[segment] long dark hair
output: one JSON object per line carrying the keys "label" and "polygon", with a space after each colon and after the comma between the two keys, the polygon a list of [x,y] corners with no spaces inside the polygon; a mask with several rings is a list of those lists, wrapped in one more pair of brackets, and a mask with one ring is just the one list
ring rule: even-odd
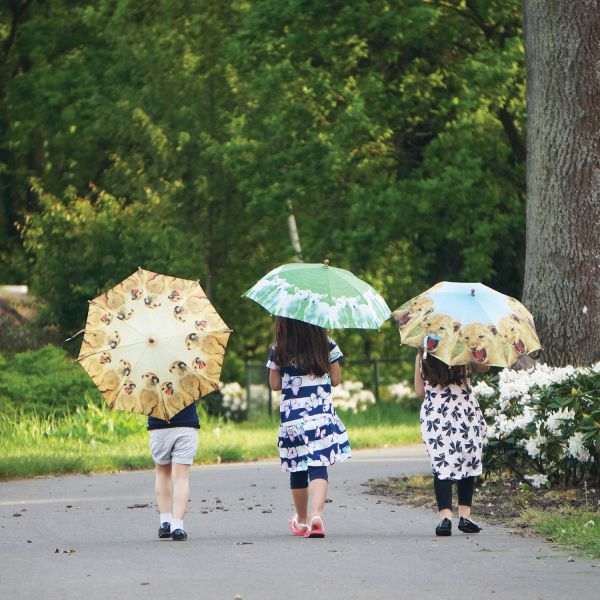
{"label": "long dark hair", "polygon": [[329,348],[328,338],[325,329],[298,320],[277,316],[276,320],[274,345],[275,349],[274,362],[280,366],[292,366],[317,376],[322,376],[330,371]]}
{"label": "long dark hair", "polygon": [[464,365],[450,367],[434,356],[430,354],[424,357],[423,348],[418,348],[423,379],[433,386],[447,386],[451,384],[464,385],[468,382],[470,374],[470,368]]}

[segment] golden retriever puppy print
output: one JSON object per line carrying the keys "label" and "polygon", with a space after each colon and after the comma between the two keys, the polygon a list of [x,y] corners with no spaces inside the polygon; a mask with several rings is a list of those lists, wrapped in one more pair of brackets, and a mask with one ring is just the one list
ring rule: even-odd
{"label": "golden retriever puppy print", "polygon": [[194,332],[187,335],[185,339],[185,343],[188,350],[196,349],[201,354],[211,358],[216,356],[223,355],[229,335],[229,333],[217,333],[206,335],[202,335]]}
{"label": "golden retriever puppy print", "polygon": [[130,376],[131,372],[131,365],[128,361],[121,359],[119,362],[117,369],[114,369],[104,372],[100,378],[100,382],[97,383],[99,390],[103,395],[114,392],[119,386],[122,379]]}
{"label": "golden retriever puppy print", "polygon": [[118,347],[121,341],[121,339],[120,334],[117,332],[119,331],[115,331],[111,334],[107,335],[107,340],[106,340],[109,347],[114,350],[114,349]]}
{"label": "golden retriever puppy print", "polygon": [[173,302],[178,304],[182,302],[183,298],[187,296],[192,289],[197,288],[195,291],[200,295],[205,295],[197,281],[194,281],[177,278],[169,278],[168,289],[169,291],[167,295],[168,299]]}
{"label": "golden retriever puppy print", "polygon": [[102,353],[89,356],[80,359],[80,363],[88,373],[97,386],[100,377],[108,364],[112,361],[110,353],[106,352],[102,352]]}
{"label": "golden retriever puppy print", "polygon": [[154,273],[149,276],[147,280],[145,286],[150,295],[159,296],[165,291],[166,285],[165,276],[161,274]]}
{"label": "golden retriever puppy print", "polygon": [[[172,382],[168,381],[161,385],[161,391],[166,396],[168,405],[174,410],[173,414],[175,414],[193,402],[193,400],[189,395],[177,390]],[[162,416],[158,418],[164,419],[167,417]]]}
{"label": "golden retriever puppy print", "polygon": [[173,313],[175,318],[181,322],[185,322],[190,318],[205,311],[209,315],[211,307],[210,302],[206,296],[189,296],[174,307]]}
{"label": "golden retriever puppy print", "polygon": [[153,309],[161,306],[161,303],[157,296],[153,295],[149,295],[144,298],[144,305],[148,308]]}
{"label": "golden retriever puppy print", "polygon": [[402,336],[409,334],[427,315],[433,312],[433,300],[426,296],[421,295],[404,304],[392,313]]}
{"label": "golden retriever puppy print", "polygon": [[86,324],[86,329],[95,329],[102,326],[109,326],[113,320],[113,315],[102,307],[94,303],[90,303]]}
{"label": "golden retriever puppy print", "polygon": [[96,329],[98,330],[85,331],[84,338],[82,343],[81,352],[81,356],[89,352],[94,352],[107,345],[107,335],[104,331]]}
{"label": "golden retriever puppy print", "polygon": [[136,384],[130,380],[126,380],[121,387],[108,398],[107,401],[108,406],[112,409],[132,412],[132,408],[134,408],[135,404],[132,400],[132,396],[136,388]]}
{"label": "golden retriever puppy print", "polygon": [[142,379],[144,383],[144,387],[140,390],[139,401],[142,414],[150,415],[160,401],[159,386],[158,388],[159,380],[157,375],[151,372],[147,372],[142,375]]}
{"label": "golden retriever puppy print", "polygon": [[174,376],[178,378],[179,386],[177,387],[185,393],[189,394],[194,400],[198,397],[200,380],[188,367],[184,361],[175,361],[170,366],[169,370]]}
{"label": "golden retriever puppy print", "polygon": [[500,366],[506,366],[506,352],[505,348],[506,344],[504,338],[500,336],[495,327],[491,324],[485,325],[481,323],[471,323],[461,328],[459,332],[459,344],[457,344],[458,354],[452,357],[451,362],[452,365],[473,363]]}
{"label": "golden retriever puppy print", "polygon": [[101,302],[105,304],[106,308],[116,315],[117,319],[122,320],[126,320],[130,319],[134,312],[134,310],[126,305],[126,296],[112,289],[101,296]]}

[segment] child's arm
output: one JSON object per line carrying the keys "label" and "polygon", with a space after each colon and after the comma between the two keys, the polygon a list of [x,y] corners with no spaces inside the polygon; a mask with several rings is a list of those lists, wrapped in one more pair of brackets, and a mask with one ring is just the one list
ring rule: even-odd
{"label": "child's arm", "polygon": [[335,386],[339,385],[341,378],[341,370],[340,363],[341,362],[337,361],[331,364],[331,370],[330,374],[331,380],[331,386]]}
{"label": "child's arm", "polygon": [[423,379],[421,373],[420,355],[418,353],[415,360],[414,380],[414,384],[415,392],[417,396],[423,398],[425,395]]}
{"label": "child's arm", "polygon": [[271,369],[269,373],[269,382],[270,386],[273,391],[278,391],[282,389],[282,380],[281,375],[279,370]]}

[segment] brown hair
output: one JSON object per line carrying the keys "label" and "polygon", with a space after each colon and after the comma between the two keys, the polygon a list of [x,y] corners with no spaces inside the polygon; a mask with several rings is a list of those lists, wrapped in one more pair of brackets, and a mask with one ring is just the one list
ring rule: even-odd
{"label": "brown hair", "polygon": [[423,349],[419,348],[419,353],[421,368],[422,379],[433,386],[447,386],[451,384],[464,385],[468,382],[470,371],[469,367],[464,365],[450,367],[434,356],[430,354],[424,357]]}
{"label": "brown hair", "polygon": [[273,344],[275,348],[274,359],[275,363],[280,366],[292,366],[317,376],[322,376],[330,371],[331,367],[329,357],[329,345],[326,332],[323,328],[293,319],[276,316],[275,338]]}

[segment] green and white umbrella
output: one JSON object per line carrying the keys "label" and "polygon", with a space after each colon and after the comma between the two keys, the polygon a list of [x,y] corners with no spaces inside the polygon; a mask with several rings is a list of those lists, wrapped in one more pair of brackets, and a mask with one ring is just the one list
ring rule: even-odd
{"label": "green and white umbrella", "polygon": [[390,317],[391,311],[382,297],[368,284],[346,270],[329,266],[329,260],[322,263],[292,263],[279,266],[263,277],[243,295],[258,303],[271,314],[295,319],[329,329],[357,328],[362,329],[379,329],[382,323]]}

